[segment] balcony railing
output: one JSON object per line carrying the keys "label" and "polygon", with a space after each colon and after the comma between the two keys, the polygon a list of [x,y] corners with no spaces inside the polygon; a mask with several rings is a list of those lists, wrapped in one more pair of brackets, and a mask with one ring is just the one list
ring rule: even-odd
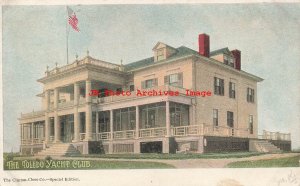
{"label": "balcony railing", "polygon": [[21,118],[26,118],[37,117],[42,116],[46,113],[45,112],[44,110],[39,110],[41,111],[34,111],[29,113],[21,114]]}
{"label": "balcony railing", "polygon": [[74,105],[74,101],[72,99],[71,101],[58,103],[58,107],[61,108],[72,107]]}
{"label": "balcony railing", "polygon": [[109,69],[120,70],[120,65],[114,64],[99,60],[97,60],[90,58],[86,58],[88,59],[82,59],[84,60],[77,61],[71,64],[66,65],[61,67],[57,67],[47,72],[46,73],[47,77],[48,75],[52,75],[69,70],[85,64],[90,64],[101,67],[107,68]]}

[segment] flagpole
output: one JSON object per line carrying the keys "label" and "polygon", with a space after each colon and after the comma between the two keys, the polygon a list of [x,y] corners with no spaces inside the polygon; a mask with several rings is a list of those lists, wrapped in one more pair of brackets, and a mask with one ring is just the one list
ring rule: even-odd
{"label": "flagpole", "polygon": [[68,40],[69,36],[68,27],[69,29],[68,24],[68,20],[69,18],[67,6],[66,7],[67,18],[66,23],[66,46],[67,60],[67,65],[69,61],[69,55],[68,52],[69,54],[68,47]]}

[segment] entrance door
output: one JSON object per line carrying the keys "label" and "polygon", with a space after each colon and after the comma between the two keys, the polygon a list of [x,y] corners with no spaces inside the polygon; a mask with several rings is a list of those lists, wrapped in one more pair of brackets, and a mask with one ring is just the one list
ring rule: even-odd
{"label": "entrance door", "polygon": [[61,141],[67,143],[72,142],[73,138],[74,130],[74,125],[73,121],[68,121],[66,118],[65,120],[61,122]]}

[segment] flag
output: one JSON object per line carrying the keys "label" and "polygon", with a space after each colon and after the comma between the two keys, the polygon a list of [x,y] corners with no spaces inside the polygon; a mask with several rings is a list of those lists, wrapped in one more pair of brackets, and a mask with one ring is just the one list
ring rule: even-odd
{"label": "flag", "polygon": [[78,24],[78,20],[75,13],[71,8],[67,7],[68,15],[68,22],[71,27],[76,31],[79,32]]}

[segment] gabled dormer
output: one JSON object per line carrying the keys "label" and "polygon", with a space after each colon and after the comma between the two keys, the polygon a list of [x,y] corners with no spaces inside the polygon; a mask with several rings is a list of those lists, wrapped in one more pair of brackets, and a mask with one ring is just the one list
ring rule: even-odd
{"label": "gabled dormer", "polygon": [[235,58],[231,51],[226,47],[227,48],[224,48],[214,51],[210,53],[210,57],[229,66],[234,67],[235,67]]}
{"label": "gabled dormer", "polygon": [[160,61],[165,60],[177,52],[176,49],[161,42],[158,42],[154,47],[152,50],[153,50],[154,54],[154,62],[156,62]]}

